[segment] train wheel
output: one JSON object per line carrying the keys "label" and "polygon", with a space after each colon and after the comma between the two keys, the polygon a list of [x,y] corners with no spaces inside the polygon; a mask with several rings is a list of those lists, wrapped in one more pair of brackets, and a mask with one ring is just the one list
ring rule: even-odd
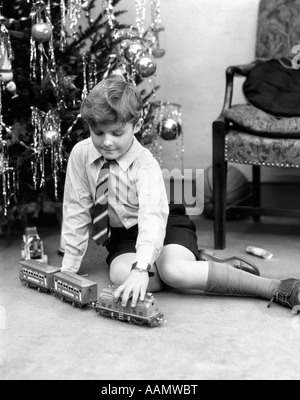
{"label": "train wheel", "polygon": [[143,321],[135,318],[133,318],[134,324],[139,325],[143,325]]}
{"label": "train wheel", "polygon": [[60,297],[61,302],[64,302],[64,298],[62,297]]}
{"label": "train wheel", "polygon": [[[104,310],[100,310],[101,315],[108,317],[109,316],[109,312]],[[99,313],[99,310],[98,311]]]}
{"label": "train wheel", "polygon": [[116,320],[120,319],[118,318],[118,314],[113,312],[111,314],[111,318],[115,320]]}
{"label": "train wheel", "polygon": [[135,323],[136,325],[135,319],[130,317],[127,318],[129,319],[127,319],[129,323],[134,325]]}

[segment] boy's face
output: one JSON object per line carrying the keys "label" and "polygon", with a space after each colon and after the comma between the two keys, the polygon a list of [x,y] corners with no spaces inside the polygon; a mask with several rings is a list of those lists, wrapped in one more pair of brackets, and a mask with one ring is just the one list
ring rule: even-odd
{"label": "boy's face", "polygon": [[135,126],[131,123],[127,123],[124,125],[120,123],[116,123],[107,125],[100,124],[95,128],[90,128],[91,138],[93,143],[95,147],[102,156],[107,160],[115,160],[119,158],[126,153],[132,144],[133,139],[135,134],[140,131],[143,121],[141,118]]}

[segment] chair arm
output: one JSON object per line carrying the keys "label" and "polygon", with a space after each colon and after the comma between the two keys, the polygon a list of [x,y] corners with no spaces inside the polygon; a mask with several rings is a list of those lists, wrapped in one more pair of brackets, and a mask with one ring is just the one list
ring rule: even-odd
{"label": "chair arm", "polygon": [[252,71],[255,66],[257,65],[258,61],[254,61],[254,62],[246,64],[235,66],[229,66],[226,71],[226,74],[228,74],[234,77],[234,75],[246,76],[248,75],[250,71]]}
{"label": "chair arm", "polygon": [[226,83],[225,96],[223,108],[222,112],[223,114],[224,110],[231,107],[233,94],[233,89],[234,77],[237,76],[242,76],[246,77],[253,68],[257,65],[258,61],[254,61],[254,62],[248,64],[236,66],[229,66],[226,71]]}

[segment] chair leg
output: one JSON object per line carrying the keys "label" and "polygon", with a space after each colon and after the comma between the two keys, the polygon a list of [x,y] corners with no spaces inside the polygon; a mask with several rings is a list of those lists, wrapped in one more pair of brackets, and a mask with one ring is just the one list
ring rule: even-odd
{"label": "chair leg", "polygon": [[225,144],[225,124],[220,121],[215,121],[213,124],[213,181],[214,215],[214,243],[215,249],[224,249],[226,245],[226,216],[227,194],[227,163],[224,158]]}
{"label": "chair leg", "polygon": [[[253,168],[253,193],[254,195],[253,200],[253,204],[255,208],[260,208],[261,204],[261,167],[259,166],[254,165]],[[256,222],[260,222],[260,216],[254,214],[253,219]]]}

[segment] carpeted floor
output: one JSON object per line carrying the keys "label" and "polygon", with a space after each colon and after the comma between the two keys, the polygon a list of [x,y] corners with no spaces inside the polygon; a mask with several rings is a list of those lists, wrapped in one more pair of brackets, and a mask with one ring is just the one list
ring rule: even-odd
{"label": "carpeted floor", "polygon": [[[158,305],[164,313],[168,323],[158,328],[140,327],[102,317],[92,309],[75,309],[51,295],[43,294],[22,285],[18,277],[22,232],[14,232],[13,239],[10,245],[0,238],[0,380],[78,380],[160,380],[164,379],[181,380],[263,380],[300,379],[300,369],[300,318],[287,309],[275,304],[268,310],[266,301],[252,298],[233,298],[209,295],[199,292],[183,292],[171,291],[154,294]],[[260,267],[262,277],[275,278],[300,277],[299,221],[265,219],[260,223],[255,223],[250,220],[228,223],[227,249],[216,253],[220,256],[239,255],[246,256],[245,247],[250,244],[263,247],[274,253],[274,259],[268,262],[253,256],[247,256]],[[91,241],[81,272],[97,283],[100,290],[109,284],[104,250],[99,250]],[[61,260],[57,253],[60,238],[58,225],[52,222],[38,227],[50,264],[59,267]],[[213,249],[213,222],[200,217],[196,222],[200,248]]]}

